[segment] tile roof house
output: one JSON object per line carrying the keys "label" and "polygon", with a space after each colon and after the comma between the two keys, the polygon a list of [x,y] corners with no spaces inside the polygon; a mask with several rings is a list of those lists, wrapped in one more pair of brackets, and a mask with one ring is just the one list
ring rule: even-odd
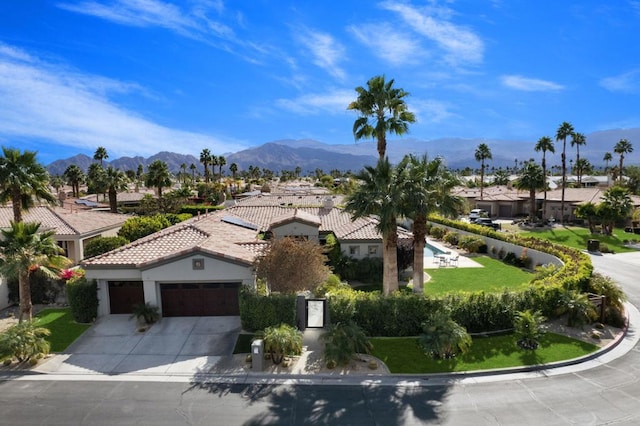
{"label": "tile roof house", "polygon": [[[352,221],[350,215],[336,205],[342,202],[342,197],[306,195],[260,194],[248,197],[225,209],[193,218],[109,252],[81,262],[88,278],[97,280],[100,300],[99,315],[131,312],[133,304],[150,303],[159,307],[163,316],[237,315],[239,311],[239,289],[243,286],[255,286],[253,260],[268,244],[260,235],[278,237],[291,235],[323,242],[327,235],[333,232],[340,242],[343,252],[354,257],[382,257],[381,237],[376,229],[377,221],[373,218],[363,218]],[[399,230],[399,239],[406,242],[412,241],[409,231]]]}

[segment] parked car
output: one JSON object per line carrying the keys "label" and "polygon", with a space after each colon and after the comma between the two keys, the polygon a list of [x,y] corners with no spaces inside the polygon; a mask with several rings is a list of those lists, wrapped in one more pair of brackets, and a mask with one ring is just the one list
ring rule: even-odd
{"label": "parked car", "polygon": [[469,222],[473,222],[477,219],[483,217],[485,218],[488,217],[488,213],[486,210],[480,209],[473,209],[470,211],[469,218]]}
{"label": "parked car", "polygon": [[472,222],[476,224],[490,227],[496,230],[500,229],[500,224],[496,223],[495,223],[489,218],[485,218],[481,217]]}

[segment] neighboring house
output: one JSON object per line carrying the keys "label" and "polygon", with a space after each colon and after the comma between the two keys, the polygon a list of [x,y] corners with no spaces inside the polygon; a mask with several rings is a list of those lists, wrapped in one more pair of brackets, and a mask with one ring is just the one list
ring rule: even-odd
{"label": "neighboring house", "polygon": [[[568,221],[572,221],[576,219],[575,214],[575,210],[579,205],[590,202],[594,204],[599,204],[607,189],[599,187],[589,187],[587,188],[565,188],[565,194],[564,213]],[[560,188],[552,191],[547,191],[547,205],[545,217],[549,218],[553,218],[557,221],[561,221],[561,208],[562,192]],[[634,208],[640,207],[640,196],[630,195]],[[542,204],[543,193],[541,192],[536,195],[540,209]]]}
{"label": "neighboring house", "polygon": [[[55,231],[54,238],[65,251],[64,255],[68,257],[76,264],[83,260],[84,245],[92,239],[98,237],[115,236],[127,217],[127,216],[105,212],[82,209],[78,205],[70,204],[67,208],[43,206],[31,208],[23,213],[23,222],[40,222],[42,231]],[[13,218],[13,211],[11,207],[0,207],[0,228],[8,228]],[[8,293],[6,280],[0,280],[0,309],[8,305]]]}
{"label": "neighboring house", "polygon": [[[239,311],[239,291],[242,286],[254,287],[255,283],[254,258],[269,244],[260,237],[275,238],[290,236],[324,242],[329,233],[335,233],[344,253],[356,258],[382,257],[382,239],[376,229],[377,221],[372,218],[363,218],[352,221],[350,215],[335,205],[343,201],[341,196],[260,194],[248,197],[226,209],[195,217],[117,249],[82,262],[87,278],[97,280],[100,304],[98,314],[131,313],[134,304],[147,303],[160,307],[163,316],[237,315]],[[399,239],[407,243],[411,242],[411,233],[400,228]]]}

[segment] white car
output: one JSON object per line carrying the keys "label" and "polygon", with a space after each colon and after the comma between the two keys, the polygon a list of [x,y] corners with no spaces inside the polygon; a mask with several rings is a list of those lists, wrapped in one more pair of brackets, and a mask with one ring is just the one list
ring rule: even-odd
{"label": "white car", "polygon": [[473,223],[475,220],[481,217],[488,217],[488,213],[486,210],[480,209],[472,209],[470,212],[469,217],[469,221]]}

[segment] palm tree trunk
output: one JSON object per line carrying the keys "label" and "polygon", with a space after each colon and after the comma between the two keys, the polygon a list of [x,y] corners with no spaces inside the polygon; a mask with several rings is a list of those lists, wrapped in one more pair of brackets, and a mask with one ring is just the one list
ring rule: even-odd
{"label": "palm tree trunk", "polygon": [[114,190],[109,190],[109,198],[110,212],[113,213],[117,213],[117,192]]}
{"label": "palm tree trunk", "polygon": [[397,229],[395,226],[394,229],[383,235],[383,255],[384,259],[383,264],[383,291],[384,295],[389,295],[398,289],[398,276],[397,253]]}
{"label": "palm tree trunk", "polygon": [[27,271],[20,271],[18,275],[19,287],[20,311],[19,318],[19,322],[22,322],[24,320],[30,321],[32,318],[32,307],[30,289],[29,273],[27,269]]}
{"label": "palm tree trunk", "polygon": [[546,163],[545,152],[543,152],[542,164],[543,172],[543,187],[544,195],[542,209],[542,217],[543,223],[546,218],[547,193],[547,180]]}
{"label": "palm tree trunk", "polygon": [[535,190],[533,187],[530,191],[530,219],[532,223],[534,223],[536,219],[536,209]]}
{"label": "palm tree trunk", "polygon": [[416,216],[413,226],[413,234],[414,240],[413,244],[414,248],[413,271],[413,292],[419,294],[423,294],[424,280],[424,252],[426,232],[426,216],[421,214]]}

